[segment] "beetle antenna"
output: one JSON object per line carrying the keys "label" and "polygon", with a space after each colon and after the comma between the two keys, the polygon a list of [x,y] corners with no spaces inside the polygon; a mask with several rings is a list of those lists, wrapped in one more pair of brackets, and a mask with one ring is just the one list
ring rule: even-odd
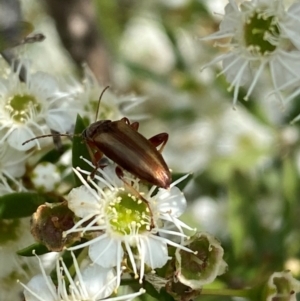
{"label": "beetle antenna", "polygon": [[69,137],[80,136],[76,134],[71,135],[73,134],[48,134],[46,135],[41,135],[30,139],[25,141],[25,142],[22,143],[22,145],[24,145],[34,140],[41,139],[39,138],[52,137],[56,137],[60,136],[58,137],[64,136]]}
{"label": "beetle antenna", "polygon": [[97,121],[99,110],[102,97],[105,91],[109,88],[110,88],[110,86],[106,86],[101,93],[99,98],[98,105],[95,118],[95,122]]}

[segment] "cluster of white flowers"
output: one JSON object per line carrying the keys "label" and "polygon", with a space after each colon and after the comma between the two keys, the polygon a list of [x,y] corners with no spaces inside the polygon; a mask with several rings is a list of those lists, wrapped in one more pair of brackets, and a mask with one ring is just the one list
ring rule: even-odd
{"label": "cluster of white flowers", "polygon": [[[93,123],[99,96],[103,88],[99,85],[90,70],[86,67],[83,83],[77,82],[69,87],[66,82],[59,81],[47,73],[41,72],[30,73],[31,64],[26,61],[17,61],[7,72],[1,73],[0,82],[0,196],[17,192],[23,192],[27,190],[22,183],[22,178],[26,173],[30,178],[30,185],[40,192],[53,192],[61,183],[61,179],[59,167],[49,162],[41,162],[37,164],[35,158],[32,163],[28,160],[34,153],[35,147],[41,148],[40,140],[35,140],[23,145],[25,141],[40,135],[45,135],[55,132],[65,133],[73,131],[77,113],[79,113]],[[109,263],[109,269],[101,268],[101,272],[97,273],[99,268],[76,269],[79,285],[74,281],[71,286],[67,287],[64,281],[64,277],[71,277],[61,258],[57,262],[57,277],[59,284],[56,290],[43,269],[42,270],[43,276],[37,276],[28,283],[25,295],[26,300],[48,300],[49,296],[58,300],[99,300],[107,297],[116,289],[120,281],[121,270],[117,268],[118,275],[111,278],[106,275],[115,274],[115,267],[121,267],[121,261],[114,265]],[[144,100],[132,97],[117,98],[111,91],[101,105],[101,118],[108,119],[122,118],[120,112],[129,110]],[[130,300],[144,291],[126,296],[126,300]],[[8,245],[2,245],[0,250],[4,257]],[[96,280],[97,284],[93,291],[89,291],[90,287]],[[164,263],[168,259],[164,245]],[[146,259],[146,263],[153,260],[153,250],[150,258]],[[124,298],[117,297],[108,300],[123,300]],[[68,156],[67,164],[70,165],[70,156]],[[29,234],[29,222],[26,230]],[[137,273],[137,267],[134,263],[134,268]],[[136,116],[137,120],[144,116]],[[144,242],[142,248],[147,249]],[[76,194],[75,188],[72,195]],[[85,281],[90,281],[86,286]],[[26,171],[26,163],[29,168]],[[159,245],[159,237],[156,244]],[[5,266],[11,266],[7,262]],[[113,287],[112,291],[107,289]],[[74,256],[74,266],[76,260]]]}
{"label": "cluster of white flowers", "polygon": [[[74,170],[77,175],[82,181],[84,185],[73,189],[67,197],[69,207],[80,219],[66,234],[74,232],[101,231],[100,235],[85,243],[69,248],[73,250],[89,245],[89,255],[92,261],[106,268],[116,267],[119,280],[123,268],[122,263],[127,256],[135,276],[142,282],[145,264],[153,270],[162,267],[169,260],[167,248],[167,244],[189,251],[186,247],[162,235],[174,235],[184,238],[188,237],[183,233],[182,228],[193,230],[188,226],[181,222],[178,218],[184,211],[186,207],[186,202],[185,198],[174,182],[169,190],[160,188],[154,193],[155,187],[149,190],[129,175],[126,176],[126,182],[120,180],[114,172],[114,168],[110,166],[100,171],[101,175],[94,178],[100,183],[90,182],[97,190],[92,189],[79,172]],[[179,231],[173,231],[165,228],[165,222],[172,222]],[[89,221],[88,226],[82,226],[85,222]],[[89,172],[79,171],[84,174],[89,174]],[[127,184],[133,182],[132,186]]]}
{"label": "cluster of white flowers", "polygon": [[[42,273],[33,277],[27,285],[21,284],[25,289],[24,291],[25,301],[44,301],[48,300],[59,301],[81,301],[85,300],[92,301],[100,300],[104,299],[109,301],[126,300],[131,300],[145,292],[142,288],[139,292],[117,297],[106,298],[111,295],[115,289],[117,280],[116,274],[114,269],[104,269],[96,265],[89,265],[82,268],[79,267],[77,260],[72,252],[73,264],[77,276],[73,279],[64,261],[60,257],[56,262],[56,270],[57,282],[55,285],[50,276],[46,274],[45,270],[39,257],[37,257],[39,261],[41,270]],[[68,289],[66,283],[69,283]]]}
{"label": "cluster of white flowers", "polygon": [[[273,93],[285,104],[300,93],[299,85],[300,81],[300,46],[299,42],[300,32],[300,21],[299,16],[300,8],[300,4],[297,0],[287,10],[282,0],[276,0],[272,1],[264,0],[258,0],[244,1],[238,6],[235,0],[230,0],[225,9],[225,13],[218,32],[202,39],[203,40],[213,40],[226,39],[226,43],[217,42],[216,45],[229,50],[204,66],[203,69],[217,62],[222,62],[223,68],[221,74],[225,74],[227,81],[231,84],[229,90],[234,89],[233,98],[234,105],[236,104],[240,87],[247,86],[247,92],[244,99],[247,100],[257,85],[263,72],[267,69],[269,70],[273,87]],[[290,93],[287,97],[283,97],[283,93]]]}
{"label": "cluster of white flowers", "polygon": [[39,141],[37,140],[24,145],[22,143],[38,135],[51,133],[49,131],[65,132],[69,131],[74,123],[77,111],[70,107],[70,100],[72,100],[71,92],[66,92],[61,89],[57,80],[49,74],[42,72],[31,73],[30,68],[31,67],[28,61],[16,61],[7,72],[2,73],[0,79],[0,181],[7,184],[7,180],[18,190],[22,189],[22,185],[15,180],[24,175],[26,159],[33,153],[26,153],[35,146],[39,146]]}
{"label": "cluster of white flowers", "polygon": [[[32,64],[25,60],[19,60],[8,70],[1,73],[0,80],[0,182],[7,181],[17,183],[16,179],[24,175],[26,160],[32,153],[35,147],[40,148],[46,144],[45,140],[34,140],[25,144],[24,142],[38,136],[57,132],[64,133],[72,132],[78,113],[88,118],[90,122],[94,122],[98,99],[103,87],[99,84],[90,70],[85,65],[84,70],[84,77],[82,83],[74,79],[71,85],[44,72],[31,72]],[[128,97],[120,98],[108,90],[101,104],[100,119],[121,119],[121,111],[127,112],[144,100],[144,98]],[[35,168],[33,182],[39,182],[43,175],[44,168]],[[44,187],[45,181],[37,185],[43,190],[47,190],[54,184],[57,179],[51,179],[52,184]],[[46,173],[49,179],[53,173]],[[140,119],[144,117],[140,115],[134,119]],[[21,184],[17,184],[18,191]]]}
{"label": "cluster of white flowers", "polygon": [[[115,164],[109,164],[104,168],[98,170],[94,179],[89,179],[90,172],[78,168],[74,169],[75,174],[81,181],[83,185],[72,189],[66,198],[68,207],[75,215],[75,224],[63,233],[63,238],[78,232],[84,240],[70,246],[66,246],[66,252],[71,252],[76,275],[75,279],[71,275],[67,267],[62,259],[57,259],[56,276],[58,284],[55,288],[50,277],[46,273],[41,265],[42,275],[35,276],[28,284],[24,284],[26,301],[40,301],[49,300],[50,296],[56,300],[70,301],[77,300],[87,300],[96,301],[109,296],[119,288],[123,275],[131,275],[142,285],[145,275],[155,273],[155,269],[164,267],[173,257],[169,252],[168,246],[185,253],[176,255],[179,261],[181,279],[186,283],[193,283],[193,287],[200,290],[204,279],[190,280],[189,269],[185,264],[185,260],[193,260],[197,264],[202,261],[205,253],[205,261],[211,262],[202,267],[202,272],[206,281],[211,282],[219,275],[225,273],[227,265],[223,259],[223,250],[219,243],[212,237],[205,233],[194,237],[192,249],[189,245],[189,237],[183,231],[187,230],[194,234],[195,229],[191,228],[179,219],[187,206],[185,197],[176,185],[185,179],[187,175],[173,182],[168,189],[153,187],[149,188],[138,179],[124,170],[121,180],[117,174]],[[146,291],[142,289],[133,294],[110,298],[107,300],[130,300]],[[199,239],[207,241],[205,249],[199,250],[197,246]],[[80,265],[73,253],[81,250]],[[88,259],[83,251],[87,247]],[[192,259],[183,254],[193,254]],[[83,160],[93,167],[92,163],[85,159]],[[87,176],[89,181],[84,180]]]}
{"label": "cluster of white flowers", "polygon": [[[42,274],[34,277],[26,284],[21,283],[25,289],[24,296],[27,301],[61,300],[66,301],[89,300],[94,301],[109,297],[116,292],[121,283],[122,276],[132,274],[142,285],[144,276],[155,273],[155,269],[165,266],[172,257],[169,253],[169,246],[196,255],[198,250],[192,250],[188,245],[189,236],[183,230],[196,231],[178,219],[186,209],[186,200],[183,193],[175,186],[189,175],[187,175],[171,184],[170,188],[166,189],[154,187],[150,188],[125,171],[121,180],[116,172],[116,166],[112,164],[98,171],[93,180],[86,181],[85,177],[90,175],[89,170],[73,169],[83,185],[72,189],[66,198],[68,207],[75,216],[74,224],[63,232],[63,237],[76,237],[75,242],[80,235],[84,238],[83,242],[67,245],[63,253],[71,252],[76,275],[72,274],[61,256],[56,261],[56,279],[52,280],[43,267],[41,260],[37,255]],[[21,143],[40,134],[47,134],[51,130],[66,133],[75,121],[74,113],[80,112],[92,122],[95,116],[89,113],[95,110],[102,87],[98,85],[92,73],[86,68],[83,84],[77,83],[65,90],[73,92],[64,92],[55,85],[56,81],[47,74],[37,73],[30,75],[26,65],[26,81],[20,81],[21,64],[16,73],[10,73],[7,81],[3,86],[3,90],[8,92],[1,97],[4,109],[2,120],[3,141],[0,156],[2,164],[1,175],[3,195],[12,191],[5,178],[21,186],[15,178],[21,177],[25,172],[25,163],[27,158],[32,155],[34,146],[39,146],[39,139],[25,145]],[[30,171],[31,182],[37,191],[54,191],[59,183],[58,169],[51,163],[42,162]],[[101,119],[118,119],[123,108],[128,109],[144,100],[131,98],[120,101],[114,94],[109,92],[108,102],[106,96],[101,107]],[[136,293],[122,296],[112,297],[106,300],[129,300],[143,293],[143,288]],[[213,271],[208,273],[212,281],[226,270],[217,265],[213,265]],[[88,258],[81,255],[77,258],[72,252],[84,251],[88,247]],[[216,247],[220,249],[223,257],[223,250],[218,242]],[[90,166],[94,167],[88,160],[84,159]],[[74,104],[70,110],[71,98]],[[31,233],[37,232],[31,227]],[[214,239],[209,239],[214,246]],[[135,119],[143,118],[137,115]],[[44,231],[41,227],[38,231]]]}

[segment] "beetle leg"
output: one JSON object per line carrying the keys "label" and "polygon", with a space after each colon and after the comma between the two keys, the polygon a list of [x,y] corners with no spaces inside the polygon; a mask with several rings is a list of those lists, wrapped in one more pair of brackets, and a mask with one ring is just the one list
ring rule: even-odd
{"label": "beetle leg", "polygon": [[116,175],[119,176],[117,177],[123,181],[123,178],[124,174],[122,169],[118,166],[115,168]]}
{"label": "beetle leg", "polygon": [[53,136],[52,135],[53,142],[55,146],[57,151],[61,154],[62,154],[63,150],[63,148],[61,140],[61,136],[59,136],[60,133],[56,131],[51,129],[51,133]]}
{"label": "beetle leg", "polygon": [[86,144],[88,152],[90,156],[92,162],[95,166],[97,165],[97,161],[95,157],[96,157],[94,150],[93,152],[94,147],[93,149],[93,144],[92,144],[87,141]]}
{"label": "beetle leg", "polygon": [[94,154],[94,159],[96,164],[94,165],[99,165],[100,167],[99,163],[102,157],[103,157],[103,153],[101,151],[97,150]]}
{"label": "beetle leg", "polygon": [[130,124],[131,128],[136,131],[138,131],[139,126],[139,122],[134,122]]}
{"label": "beetle leg", "polygon": [[138,131],[139,126],[139,122],[136,122],[130,123],[130,121],[127,117],[123,117],[121,120],[131,127],[133,130]]}
{"label": "beetle leg", "polygon": [[130,125],[130,120],[126,117],[124,117],[120,120],[123,121],[127,124]]}
{"label": "beetle leg", "polygon": [[162,152],[168,140],[168,134],[166,133],[160,133],[148,139],[152,144],[153,146],[158,147],[160,145],[161,145],[159,149],[157,150],[160,152]]}
{"label": "beetle leg", "polygon": [[118,165],[115,169],[116,174],[121,181],[128,186],[132,187],[133,182],[130,183],[132,184],[128,183],[125,179],[124,181],[124,176],[123,169],[119,166]]}
{"label": "beetle leg", "polygon": [[100,160],[103,156],[103,153],[97,149],[98,150],[94,151],[92,150],[95,149],[91,143],[87,143],[87,148],[90,155],[91,159],[92,162],[95,167],[93,171],[91,173],[89,177],[92,179],[93,179],[96,173],[98,168],[102,168],[106,166],[104,164],[104,166],[100,164]]}
{"label": "beetle leg", "polygon": [[103,168],[107,165],[102,165],[98,163],[94,164],[95,166],[95,167],[92,171],[89,176],[90,179],[93,179],[96,173],[99,168]]}

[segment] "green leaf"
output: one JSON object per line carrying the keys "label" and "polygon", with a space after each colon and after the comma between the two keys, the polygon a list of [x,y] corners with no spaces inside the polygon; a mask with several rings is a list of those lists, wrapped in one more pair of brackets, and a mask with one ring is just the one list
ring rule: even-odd
{"label": "green leaf", "polygon": [[35,212],[38,207],[46,202],[50,203],[59,202],[63,201],[63,197],[52,194],[32,192],[20,192],[16,193],[11,193],[0,197],[0,218],[7,219],[20,218],[30,216]]}
{"label": "green leaf", "polygon": [[[36,255],[42,255],[50,252],[46,246],[40,243],[35,243],[31,245],[18,251],[17,252],[18,255],[26,257],[33,257],[35,252]],[[34,251],[34,253],[32,252]]]}
{"label": "green leaf", "polygon": [[60,151],[56,150],[58,149],[53,149],[48,152],[44,155],[43,155],[39,161],[40,162],[49,162],[53,164],[57,162],[61,157],[70,147],[70,145],[62,145],[62,147]]}
{"label": "green leaf", "polygon": [[[143,286],[147,293],[148,294],[152,297],[157,300],[160,300],[160,294],[154,287],[150,282],[146,281],[144,281],[143,284]],[[147,298],[147,296],[145,295],[143,295],[139,298],[146,300]]]}
{"label": "green leaf", "polygon": [[[92,171],[94,169],[81,159],[81,157],[85,158],[89,160],[90,160],[90,155],[89,153],[85,142],[81,136],[81,134],[86,128],[87,127],[84,122],[80,115],[77,115],[77,117],[74,134],[76,135],[73,140],[72,153],[72,164],[73,168],[79,167],[83,169],[88,171]],[[83,184],[82,183],[79,178],[75,175],[74,174],[75,180],[75,187],[81,186]]]}
{"label": "green leaf", "polygon": [[[157,300],[171,301],[175,301],[175,299],[168,293],[167,292],[165,288],[163,288],[162,290],[161,288],[160,294],[160,298]],[[180,299],[183,300],[185,299]]]}
{"label": "green leaf", "polygon": [[283,161],[282,176],[282,182],[283,192],[286,199],[292,204],[296,204],[298,201],[299,183],[298,185],[299,179],[296,165],[290,157],[286,157]]}

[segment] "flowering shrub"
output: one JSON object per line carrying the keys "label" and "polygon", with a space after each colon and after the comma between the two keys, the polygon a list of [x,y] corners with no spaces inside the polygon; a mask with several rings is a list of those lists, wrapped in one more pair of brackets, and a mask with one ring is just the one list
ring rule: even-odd
{"label": "flowering shrub", "polygon": [[[194,300],[198,298],[213,300],[240,297],[250,300],[296,300],[300,290],[299,229],[299,131],[300,35],[299,2],[278,0],[178,1],[128,2],[106,1],[60,4],[58,9],[51,0],[44,8],[37,0],[20,1],[12,0],[1,4],[0,17],[0,253],[0,300],[40,301],[161,300]],[[219,22],[209,11],[218,12]],[[229,93],[224,91],[227,85],[223,79],[229,83]],[[55,28],[49,16],[57,23]]]}

